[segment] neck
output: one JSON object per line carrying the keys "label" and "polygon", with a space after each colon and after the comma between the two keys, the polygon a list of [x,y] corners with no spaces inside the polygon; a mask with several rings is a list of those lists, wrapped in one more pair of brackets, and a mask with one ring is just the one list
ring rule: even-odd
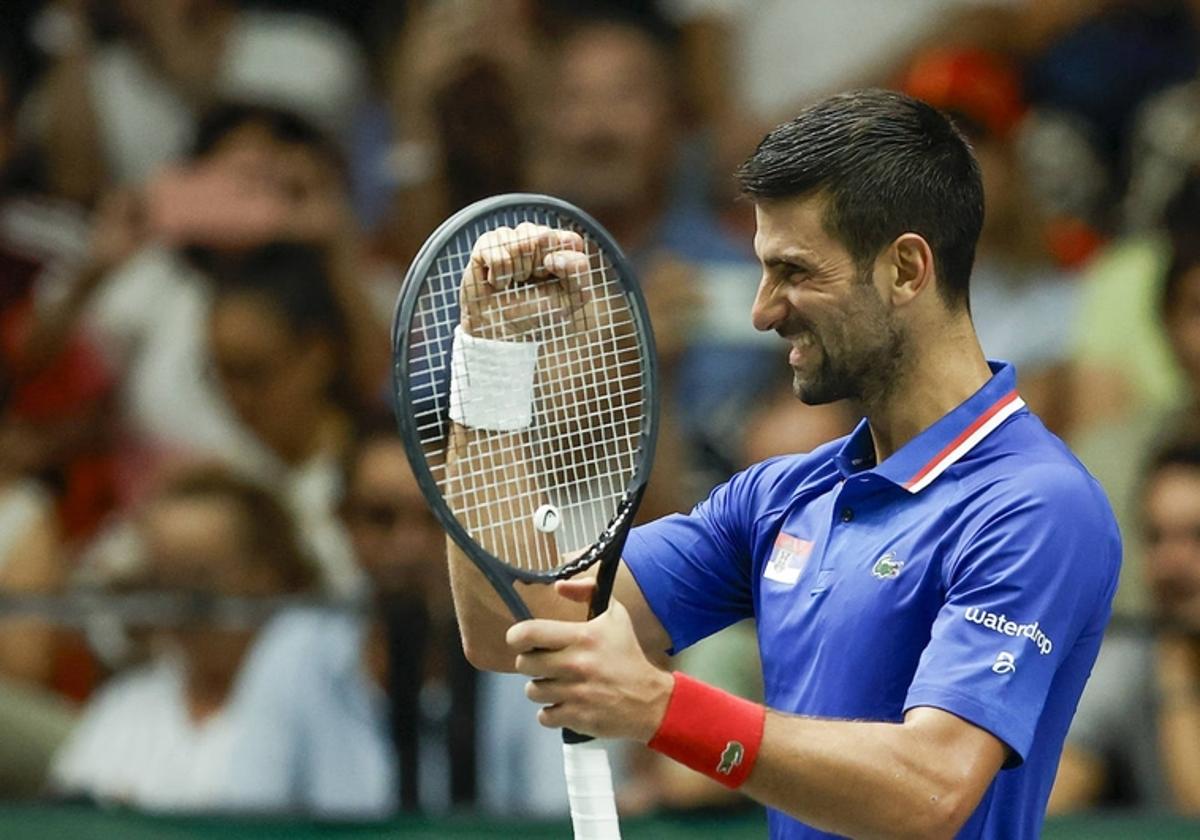
{"label": "neck", "polygon": [[992,375],[966,312],[941,328],[923,330],[921,334],[937,337],[914,342],[904,365],[888,384],[885,391],[864,399],[861,406],[869,422],[876,455],[876,463],[880,463],[975,393]]}
{"label": "neck", "polygon": [[194,723],[201,723],[221,710],[228,700],[232,690],[236,672],[217,674],[209,673],[203,674],[189,673],[186,683],[186,696],[189,716]]}

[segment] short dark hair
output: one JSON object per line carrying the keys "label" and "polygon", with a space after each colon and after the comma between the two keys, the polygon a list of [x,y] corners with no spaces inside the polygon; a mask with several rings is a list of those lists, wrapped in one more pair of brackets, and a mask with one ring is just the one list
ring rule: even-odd
{"label": "short dark hair", "polygon": [[829,198],[824,227],[848,249],[861,270],[897,236],[910,231],[926,238],[933,252],[942,299],[950,306],[969,306],[969,279],[985,210],[980,169],[964,136],[945,115],[927,104],[897,92],[871,89],[835,95],[812,106],[770,132],[735,173],[745,194],[753,199],[799,198],[824,192]]}
{"label": "short dark hair", "polygon": [[207,157],[233,132],[248,125],[261,126],[273,140],[286,145],[303,147],[333,167],[340,177],[346,179],[347,167],[345,157],[337,142],[304,116],[285,108],[264,104],[234,101],[216,104],[202,115],[195,130],[190,153],[192,160]]}
{"label": "short dark hair", "polygon": [[329,386],[331,399],[353,416],[361,410],[352,372],[351,333],[343,308],[338,302],[329,268],[329,255],[322,246],[301,242],[275,241],[224,259],[215,260],[207,274],[213,280],[216,299],[220,301],[244,295],[263,301],[272,312],[280,318],[294,337],[306,340],[324,338],[328,343],[336,369]]}
{"label": "short dark hair", "polygon": [[348,330],[342,309],[338,304],[329,269],[329,256],[323,247],[305,242],[273,241],[223,260],[210,272],[218,297],[253,294],[265,299],[294,333],[305,336],[324,335],[339,345],[348,344]]}

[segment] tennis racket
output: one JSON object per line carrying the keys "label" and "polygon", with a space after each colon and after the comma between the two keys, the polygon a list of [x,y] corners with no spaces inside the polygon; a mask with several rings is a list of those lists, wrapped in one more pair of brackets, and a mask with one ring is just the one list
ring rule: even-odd
{"label": "tennis racket", "polygon": [[[485,576],[518,621],[532,617],[514,586],[517,581],[550,584],[598,564],[597,584],[588,615],[593,618],[607,608],[623,545],[645,488],[652,460],[658,420],[654,345],[646,305],[626,259],[613,239],[593,218],[565,201],[542,195],[510,194],[481,200],[450,217],[425,242],[407,273],[396,308],[392,332],[397,420],[414,472],[429,504],[452,539]],[[460,383],[472,381],[467,355],[453,350],[464,301],[472,327],[503,325],[506,340],[537,345],[529,402],[506,408],[507,394],[483,408],[526,414],[514,424],[493,416],[502,432],[470,428],[452,420],[452,405],[465,399]],[[607,753],[588,737],[564,729],[564,760],[575,838],[620,838]],[[531,271],[516,268],[502,290],[474,285],[485,281],[471,253],[483,236],[502,229],[508,238],[527,236],[535,253]],[[573,268],[556,275],[541,257],[562,250]],[[486,377],[489,359],[473,358],[477,378]]]}

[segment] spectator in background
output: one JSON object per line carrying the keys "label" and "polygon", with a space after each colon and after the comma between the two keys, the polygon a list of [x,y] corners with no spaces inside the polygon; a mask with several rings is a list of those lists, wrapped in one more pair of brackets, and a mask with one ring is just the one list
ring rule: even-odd
{"label": "spectator in background", "polygon": [[112,473],[105,442],[113,380],[94,343],[77,335],[50,354],[31,355],[26,345],[40,309],[54,296],[86,250],[88,229],[80,210],[48,195],[38,152],[20,137],[15,125],[23,91],[8,53],[0,53],[0,470],[9,481],[38,479],[41,484],[52,484],[59,490],[57,500],[43,493],[47,502],[57,502],[58,527],[72,540],[90,535],[113,502]]}
{"label": "spectator in background", "polygon": [[[180,159],[191,141],[197,118],[219,100],[236,99],[293,109],[332,133],[346,128],[364,92],[364,70],[355,46],[344,33],[318,19],[300,14],[240,9],[232,0],[123,0],[110,8],[83,0],[64,0],[46,5],[36,29],[43,49],[54,61],[35,103],[34,115],[57,193],[88,204],[112,184],[128,186],[143,184],[160,167]],[[95,30],[107,23],[116,31],[116,38],[102,42]]]}
{"label": "spectator in background", "polygon": [[1156,625],[1116,625],[1108,632],[1072,724],[1063,753],[1049,807],[1051,814],[1113,804],[1152,809],[1168,808],[1192,816],[1200,815],[1200,536],[1200,442],[1193,429],[1163,447],[1150,462],[1140,489],[1140,528],[1146,547],[1144,573],[1151,592]]}
{"label": "spectator in background", "polygon": [[[318,610],[294,608],[275,613],[264,626],[173,612],[166,617],[175,623],[152,631],[153,655],[148,663],[118,675],[90,701],[78,727],[55,760],[52,776],[57,791],[158,811],[219,811],[304,813],[328,817],[373,818],[389,812],[394,805],[394,772],[381,713],[358,666],[361,631],[352,619]],[[218,468],[200,466],[177,473],[153,497],[136,523],[147,557],[140,583],[148,593],[182,592],[206,598],[267,598],[313,592],[314,574],[287,513],[269,493]]]}
{"label": "spectator in background", "polygon": [[386,328],[364,298],[360,244],[347,210],[337,148],[306,121],[288,112],[258,106],[228,105],[209,113],[199,132],[193,164],[165,174],[142,193],[115,193],[100,209],[90,258],[64,302],[45,316],[35,342],[52,347],[82,327],[92,331],[122,375],[121,411],[128,436],[125,461],[131,487],[162,458],[200,453],[220,457],[249,472],[269,472],[270,462],[250,433],[238,423],[210,377],[207,326],[212,299],[211,274],[249,250],[275,240],[306,242],[321,250],[312,258],[324,266],[337,310],[346,327],[352,379],[348,386],[364,406],[378,401],[388,372]]}
{"label": "spectator in background", "polygon": [[451,806],[473,805],[476,791],[475,718],[475,673],[463,657],[449,598],[449,585],[444,564],[445,534],[425,502],[413,476],[401,441],[393,434],[378,433],[365,437],[350,454],[341,511],[358,563],[371,582],[378,620],[368,635],[364,658],[366,669],[388,694],[392,740],[398,757],[401,808],[442,813]]}
{"label": "spectator in background", "polygon": [[526,126],[531,120],[533,102],[544,97],[545,68],[540,60],[540,4],[534,0],[491,0],[487,2],[449,3],[436,0],[412,1],[405,23],[392,40],[384,61],[392,141],[380,169],[394,189],[390,211],[377,239],[377,249],[399,265],[406,266],[428,235],[453,211],[488,195],[519,190],[525,186]]}
{"label": "spectator in background", "polygon": [[1114,0],[1102,3],[1080,3],[1073,0],[1051,0],[1028,5],[1024,13],[1031,48],[1026,65],[1027,90],[1041,108],[1071,115],[1090,144],[1099,152],[1117,188],[1121,180],[1119,175],[1128,159],[1131,130],[1141,105],[1149,98],[1170,85],[1190,79],[1200,68],[1198,12],[1192,0]]}
{"label": "spectator in background", "polygon": [[318,249],[302,245],[276,244],[248,252],[219,270],[207,329],[212,368],[221,395],[245,429],[253,435],[267,462],[259,474],[269,479],[297,519],[305,542],[318,564],[325,589],[344,596],[357,592],[361,576],[337,516],[344,459],[353,439],[357,420],[348,362],[349,339]]}
{"label": "spectator in background", "polygon": [[1001,55],[976,48],[935,48],[918,54],[902,76],[901,90],[950,114],[972,144],[982,172],[986,207],[984,227],[978,244],[972,278],[973,321],[987,356],[1011,361],[1017,368],[1022,396],[1051,430],[1062,436],[1070,426],[1070,404],[1061,398],[1068,381],[1069,335],[1078,310],[1080,292],[1078,278],[1057,268],[1048,248],[1049,220],[1030,192],[1015,138],[1028,107],[1022,94],[1022,81],[1015,64]]}
{"label": "spectator in background", "polygon": [[1130,138],[1129,182],[1122,208],[1122,228],[1125,233],[1144,233],[1158,226],[1172,197],[1177,194],[1187,179],[1189,172],[1200,167],[1200,75],[1191,81],[1171,87],[1148,100],[1140,110]]}
{"label": "spectator in background", "polygon": [[1080,432],[1097,425],[1122,421],[1141,408],[1166,408],[1178,401],[1185,387],[1182,374],[1172,356],[1157,313],[1163,282],[1175,240],[1193,235],[1200,226],[1200,168],[1192,168],[1153,229],[1118,239],[1096,257],[1085,271],[1081,305],[1073,336],[1073,382],[1071,390]]}
{"label": "spectator in background", "polygon": [[[0,797],[35,794],[42,788],[52,754],[67,735],[74,716],[64,698],[53,691],[62,639],[59,629],[37,618],[0,618],[0,730],[6,734],[0,741]],[[51,493],[41,483],[29,476],[10,471],[11,464],[0,463],[0,597],[30,593],[43,595],[61,591],[67,577],[60,523]],[[5,407],[0,397],[0,413]]]}
{"label": "spectator in background", "polygon": [[610,231],[630,256],[648,301],[664,380],[683,435],[704,458],[703,467],[727,475],[736,457],[727,442],[736,439],[741,406],[772,381],[784,381],[785,375],[746,321],[760,274],[746,241],[735,241],[707,211],[678,203],[673,191],[683,129],[677,63],[670,31],[653,28],[637,17],[579,9],[565,19],[565,31],[553,37],[545,93],[538,98],[535,165],[529,176],[534,189],[565,197],[596,217]]}
{"label": "spectator in background", "polygon": [[388,694],[392,737],[398,759],[401,808],[437,813],[473,805],[495,815],[562,816],[567,798],[561,771],[561,740],[558,733],[539,726],[528,710],[521,678],[474,671],[464,658],[452,609],[445,560],[445,534],[427,505],[413,475],[402,442],[393,434],[366,435],[350,456],[342,512],[360,564],[372,583],[379,620],[367,635],[363,655],[364,668]]}
{"label": "spectator in background", "polygon": [[[1121,416],[1095,423],[1077,433],[1072,448],[1106,490],[1123,533],[1130,536],[1124,542],[1123,575],[1114,602],[1114,614],[1127,617],[1144,617],[1150,605],[1141,572],[1143,546],[1137,537],[1138,506],[1137,481],[1147,454],[1155,450],[1164,429],[1190,426],[1200,430],[1200,170],[1171,204],[1168,213],[1170,231],[1163,242],[1157,243],[1145,271],[1127,274],[1120,279],[1124,303],[1119,310],[1115,298],[1106,317],[1113,319],[1110,328],[1122,331],[1109,339],[1112,353],[1125,346],[1132,357],[1138,353],[1139,322],[1144,321],[1155,328],[1149,335],[1164,346],[1165,363],[1171,371],[1179,371],[1180,385],[1164,400],[1132,399]],[[1153,308],[1143,315],[1139,301],[1149,287],[1157,298],[1144,304]],[[1117,283],[1118,274],[1111,274],[1102,282]]]}
{"label": "spectator in background", "polygon": [[[0,594],[10,597],[26,594],[48,595],[62,590],[69,574],[69,551],[92,534],[115,500],[110,444],[112,376],[92,343],[79,336],[38,359],[28,353],[26,343],[42,304],[86,245],[86,226],[80,212],[46,195],[36,151],[23,142],[16,130],[16,113],[23,93],[8,50],[0,52]],[[52,753],[74,719],[65,696],[78,700],[92,685],[82,636],[34,617],[4,618],[0,623],[0,724],[8,735],[0,752],[0,788],[8,793],[33,793],[40,788]]]}

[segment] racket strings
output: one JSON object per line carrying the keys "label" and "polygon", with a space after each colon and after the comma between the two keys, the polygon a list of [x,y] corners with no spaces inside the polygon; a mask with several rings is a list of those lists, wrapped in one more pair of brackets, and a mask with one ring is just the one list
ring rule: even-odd
{"label": "racket strings", "polygon": [[[513,210],[477,223],[461,233],[435,260],[414,314],[409,335],[409,382],[416,423],[432,471],[451,509],[472,538],[496,557],[517,568],[549,572],[597,540],[614,516],[637,465],[645,411],[638,329],[615,269],[594,240],[584,235],[587,270],[568,280],[547,279],[539,282],[557,283],[556,296],[570,308],[565,317],[542,319],[520,339],[539,341],[538,364],[533,386],[533,423],[521,434],[476,431],[454,454],[453,476],[447,473],[450,349],[453,330],[459,319],[460,284],[474,243],[487,229],[529,221],[559,229],[580,231],[569,221],[542,211]],[[492,316],[516,320],[529,315],[532,297],[548,290],[535,288],[535,283],[516,283],[491,298]],[[551,538],[533,533],[533,515],[540,506],[549,504],[560,514],[561,524]]]}

